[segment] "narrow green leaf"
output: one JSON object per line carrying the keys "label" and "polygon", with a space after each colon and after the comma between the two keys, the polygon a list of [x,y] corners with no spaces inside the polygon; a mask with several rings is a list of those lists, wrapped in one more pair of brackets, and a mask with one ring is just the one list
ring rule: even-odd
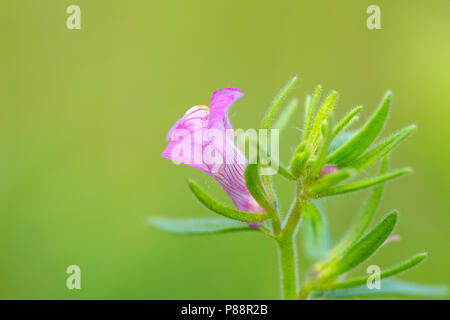
{"label": "narrow green leaf", "polygon": [[294,113],[298,106],[299,100],[295,97],[286,107],[281,113],[280,115],[274,124],[273,127],[275,129],[283,130],[291,119]]}
{"label": "narrow green leaf", "polygon": [[270,216],[266,213],[255,213],[242,211],[232,208],[217,201],[212,197],[198,185],[191,180],[187,180],[190,189],[201,203],[206,207],[212,211],[229,218],[245,222],[261,222],[267,219]]}
{"label": "narrow green leaf", "polygon": [[328,225],[326,217],[322,210],[320,210],[313,202],[309,201],[303,203],[303,219],[302,225],[304,226],[305,240],[306,250],[309,255],[314,258],[319,259],[325,256],[329,248],[330,242],[330,238]]}
{"label": "narrow green leaf", "polygon": [[267,210],[272,210],[272,203],[268,198],[265,191],[264,187],[263,187],[257,164],[248,164],[246,168],[244,176],[245,176],[246,185],[250,193],[253,197],[261,206]]}
{"label": "narrow green leaf", "polygon": [[[250,162],[252,162],[256,161],[260,167],[265,166],[269,166],[273,168],[279,167],[282,165],[277,161],[279,161],[277,157],[272,157],[265,143],[260,143],[259,139],[255,139],[247,136],[246,139],[246,143],[248,143],[251,149],[256,150],[258,151],[256,157],[256,159],[249,159]],[[263,179],[264,181],[264,177],[263,175]]]}
{"label": "narrow green leaf", "polygon": [[383,157],[387,154],[393,149],[401,142],[411,135],[415,131],[417,127],[415,125],[411,125],[394,134],[380,143],[375,147],[368,151],[356,160],[350,163],[349,166],[356,168],[357,170],[361,170],[369,166]]}
{"label": "narrow green leaf", "polygon": [[265,129],[269,129],[271,128],[272,120],[280,104],[286,96],[288,93],[293,87],[296,82],[297,82],[298,78],[299,77],[295,76],[285,85],[275,98],[269,108],[269,111],[263,122],[263,124],[262,128]]}
{"label": "narrow green leaf", "polygon": [[356,131],[351,131],[347,132],[342,132],[339,134],[331,141],[328,152],[328,156],[331,154],[341,146],[343,145],[353,137],[356,133]]}
{"label": "narrow green leaf", "polygon": [[299,153],[303,152],[306,148],[307,147],[307,143],[304,141],[300,143],[297,147],[295,151],[295,153]]}
{"label": "narrow green leaf", "polygon": [[303,171],[311,154],[311,150],[308,146],[303,152],[296,152],[290,166],[290,171],[294,177],[298,178],[299,176]]}
{"label": "narrow green leaf", "polygon": [[307,126],[307,121],[312,101],[312,96],[308,94],[307,94],[305,98],[304,107],[304,130]]}
{"label": "narrow green leaf", "polygon": [[312,122],[311,130],[309,135],[308,140],[312,146],[314,151],[318,148],[321,132],[322,123],[329,118],[332,112],[336,102],[337,96],[338,95],[337,91],[332,91],[326,99],[318,111],[313,123]]}
{"label": "narrow green leaf", "polygon": [[329,299],[352,298],[371,296],[379,296],[398,295],[416,297],[442,297],[447,295],[447,287],[443,285],[434,285],[418,284],[407,281],[402,281],[395,279],[387,279],[381,282],[381,289],[368,289],[366,285],[346,289],[325,291],[321,291],[313,292],[312,298],[321,299]]}
{"label": "narrow green leaf", "polygon": [[286,167],[280,164],[279,163],[279,167],[278,172],[279,174],[287,179],[292,180],[296,180],[296,179],[289,171]]}
{"label": "narrow green leaf", "polygon": [[331,124],[328,123],[328,120],[323,120],[321,128],[321,140],[319,148],[314,162],[311,168],[309,173],[308,182],[313,181],[311,180],[316,179],[325,163],[328,150],[331,139]]}
{"label": "narrow green leaf", "polygon": [[316,195],[316,198],[332,196],[353,192],[370,187],[374,186],[383,182],[399,177],[412,171],[409,167],[404,169],[397,170],[381,175],[371,178],[354,183],[343,185],[328,189],[321,193]]}
{"label": "narrow green leaf", "polygon": [[350,111],[336,126],[333,130],[331,136],[332,138],[336,137],[339,133],[346,129],[353,121],[353,120],[357,118],[357,114],[364,108],[362,106],[358,106]]}
{"label": "narrow green leaf", "polygon": [[[379,205],[383,191],[384,187],[384,183],[380,183],[372,189],[371,193],[367,201],[362,208],[358,216],[346,235],[339,244],[331,251],[330,256],[333,257],[337,256],[341,254],[356,242],[362,236],[369,225]],[[385,157],[380,167],[379,174],[382,175],[386,173],[388,169],[389,162],[389,158]]]}
{"label": "narrow green leaf", "polygon": [[315,93],[312,99],[309,103],[307,108],[308,112],[305,118],[304,138],[305,140],[308,138],[311,128],[314,111],[315,106],[318,99],[322,88],[319,84],[316,88]]}
{"label": "narrow green leaf", "polygon": [[152,226],[172,234],[183,235],[204,235],[244,231],[253,231],[258,229],[249,227],[247,223],[225,218],[194,218],[180,219],[156,217],[153,217],[149,219],[148,223]]}
{"label": "narrow green leaf", "polygon": [[398,220],[398,213],[395,211],[386,216],[383,220],[340,257],[321,271],[320,276],[321,280],[324,281],[334,279],[340,275],[349,271],[367,259],[378,249],[392,232]]}
{"label": "narrow green leaf", "polygon": [[373,115],[367,122],[363,128],[346,143],[339,148],[328,157],[327,163],[333,163],[340,167],[346,166],[360,156],[372,143],[377,137],[382,130],[387,119],[390,107],[392,95],[389,90],[384,97],[379,107]]}
{"label": "narrow green leaf", "polygon": [[[380,273],[380,279],[384,279],[398,274],[402,272],[406,271],[412,268],[421,262],[429,256],[429,253],[421,253],[402,263]],[[366,284],[371,275],[366,276],[362,277],[335,283],[328,285],[324,285],[323,287],[319,287],[320,290],[331,290],[347,288],[353,287]]]}
{"label": "narrow green leaf", "polygon": [[346,180],[355,174],[356,170],[349,168],[345,168],[333,173],[325,176],[319,179],[313,184],[306,189],[306,193],[308,197],[315,198],[316,195],[322,193],[327,189],[336,185]]}

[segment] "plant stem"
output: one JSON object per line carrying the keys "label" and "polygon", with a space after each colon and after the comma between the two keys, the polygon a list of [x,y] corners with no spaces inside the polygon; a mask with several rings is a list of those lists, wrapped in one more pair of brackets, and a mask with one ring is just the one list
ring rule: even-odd
{"label": "plant stem", "polygon": [[272,218],[272,224],[275,236],[276,235],[280,234],[281,228],[280,218],[277,206],[276,199],[272,186],[270,178],[270,176],[265,175],[267,176],[262,176],[262,180],[270,199],[271,200],[273,205],[273,209],[269,212]]}
{"label": "plant stem", "polygon": [[291,300],[296,299],[297,295],[297,281],[298,277],[297,270],[297,257],[296,250],[295,237],[291,234],[287,234],[277,239],[280,266],[281,280],[282,299]]}
{"label": "plant stem", "polygon": [[301,222],[301,198],[302,188],[300,184],[297,184],[297,194],[294,203],[286,220],[286,222],[277,240],[279,255],[281,279],[282,295],[282,299],[287,299],[291,300],[297,298],[298,276],[298,261],[296,243],[296,236],[298,228]]}
{"label": "plant stem", "polygon": [[273,210],[271,213],[272,219],[272,223],[274,234],[277,235],[281,232],[281,227],[280,218],[278,213],[277,210]]}

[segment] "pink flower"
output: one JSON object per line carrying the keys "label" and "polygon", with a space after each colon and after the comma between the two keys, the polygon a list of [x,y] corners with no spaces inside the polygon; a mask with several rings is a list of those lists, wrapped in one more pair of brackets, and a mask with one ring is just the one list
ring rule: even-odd
{"label": "pink flower", "polygon": [[335,173],[338,171],[338,167],[334,165],[327,165],[329,166],[324,166],[321,170],[318,177],[321,178],[325,176],[330,174]]}
{"label": "pink flower", "polygon": [[[170,130],[167,137],[169,144],[163,152],[162,156],[177,162],[186,164],[202,170],[217,180],[239,210],[250,212],[264,213],[265,209],[261,207],[251,195],[246,186],[244,174],[247,163],[247,159],[236,146],[234,140],[234,133],[228,117],[228,110],[234,102],[243,96],[242,92],[236,88],[225,88],[214,91],[210,104],[210,108],[203,106],[195,106],[189,109],[182,118],[178,120]],[[252,227],[259,227],[257,223],[248,223]]]}

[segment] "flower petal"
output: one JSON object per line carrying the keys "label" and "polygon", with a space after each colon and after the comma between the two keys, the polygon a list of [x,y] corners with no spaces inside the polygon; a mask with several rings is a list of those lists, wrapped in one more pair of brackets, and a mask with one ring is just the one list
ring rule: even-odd
{"label": "flower petal", "polygon": [[211,174],[220,184],[225,191],[239,210],[250,212],[258,212],[262,213],[266,210],[260,206],[252,196],[247,188],[244,175],[247,162],[244,155],[234,146],[233,155],[231,156],[227,155],[227,162],[222,166],[215,173]]}
{"label": "flower petal", "polygon": [[174,130],[179,129],[186,129],[190,131],[194,131],[194,125],[196,120],[202,124],[202,128],[207,127],[209,115],[209,108],[206,106],[195,106],[187,110],[184,116],[175,123],[170,129],[166,138],[167,141],[170,141],[173,134]]}
{"label": "flower petal", "polygon": [[203,145],[203,134],[208,125],[209,112],[209,108],[205,106],[194,106],[187,111],[184,116],[175,123],[169,131],[166,139],[171,141],[161,155],[164,157],[170,159],[178,163],[183,163],[202,170],[209,173],[208,167],[204,164],[202,159]]}
{"label": "flower petal", "polygon": [[232,129],[229,121],[228,114],[229,109],[234,102],[239,99],[244,95],[239,89],[231,87],[217,90],[213,93],[210,104],[211,112],[210,110],[209,125],[210,128],[215,128],[223,130],[226,129]]}
{"label": "flower petal", "polygon": [[[260,206],[247,189],[244,174],[247,163],[247,159],[236,146],[234,140],[234,134],[228,116],[228,110],[234,102],[244,95],[238,88],[226,88],[214,91],[211,101],[211,108],[203,106],[195,106],[188,110],[182,118],[178,120],[170,130],[167,137],[170,142],[162,154],[162,156],[177,162],[186,164],[202,170],[210,175],[219,182],[224,190],[232,200],[238,210],[264,213],[265,209]],[[248,224],[254,228],[261,224]]]}

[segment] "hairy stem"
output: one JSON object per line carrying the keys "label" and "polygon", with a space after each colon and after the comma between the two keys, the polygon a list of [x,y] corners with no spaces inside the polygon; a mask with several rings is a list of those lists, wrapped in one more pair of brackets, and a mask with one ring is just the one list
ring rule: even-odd
{"label": "hairy stem", "polygon": [[297,299],[298,275],[298,260],[296,244],[296,234],[301,221],[301,186],[298,184],[297,192],[297,196],[287,218],[287,220],[281,233],[277,240],[279,255],[281,277],[282,295],[282,299]]}
{"label": "hairy stem", "polygon": [[279,255],[280,270],[281,276],[281,281],[282,299],[291,300],[296,299],[297,295],[297,281],[298,277],[297,266],[297,259],[295,239],[292,235],[288,236],[283,236],[277,240]]}
{"label": "hairy stem", "polygon": [[262,180],[268,194],[273,206],[273,210],[271,210],[270,214],[272,218],[272,224],[275,236],[276,235],[280,234],[281,228],[280,218],[277,206],[275,194],[273,190],[270,178],[270,176],[265,175],[267,176],[262,176]]}

